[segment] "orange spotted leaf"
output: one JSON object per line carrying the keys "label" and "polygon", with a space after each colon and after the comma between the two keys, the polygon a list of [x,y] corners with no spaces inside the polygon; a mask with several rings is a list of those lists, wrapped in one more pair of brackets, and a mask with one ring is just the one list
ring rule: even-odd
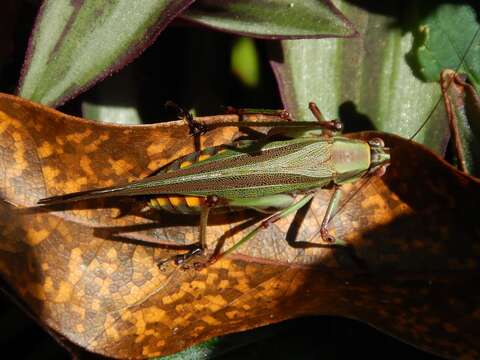
{"label": "orange spotted leaf", "polygon": [[[117,358],[142,358],[173,353],[215,336],[256,327],[307,314],[328,314],[356,318],[427,351],[453,358],[473,359],[480,357],[480,292],[479,287],[480,223],[476,214],[480,200],[480,184],[478,180],[460,173],[420,145],[384,133],[359,133],[351,136],[359,138],[382,137],[392,149],[392,163],[383,179],[374,179],[355,193],[335,217],[330,227],[333,234],[349,246],[325,247],[317,236],[330,191],[320,191],[309,208],[301,209],[296,215],[274,224],[226,259],[202,270],[181,270],[171,265],[159,270],[157,262],[196,240],[198,219],[191,216],[139,211],[142,199],[115,199],[82,202],[51,208],[36,207],[36,202],[43,197],[121,183],[146,176],[161,166],[194,149],[194,141],[182,121],[146,126],[122,126],[97,123],[69,116],[9,95],[0,95],[0,102],[0,234],[0,273],[40,322],[87,350]],[[261,217],[254,212],[215,216],[207,231],[210,250],[221,240],[226,248],[234,243]],[[235,128],[211,131],[202,138],[202,147],[229,142],[238,134]],[[199,119],[208,123],[219,117]],[[350,194],[355,191],[351,186],[345,190]]]}

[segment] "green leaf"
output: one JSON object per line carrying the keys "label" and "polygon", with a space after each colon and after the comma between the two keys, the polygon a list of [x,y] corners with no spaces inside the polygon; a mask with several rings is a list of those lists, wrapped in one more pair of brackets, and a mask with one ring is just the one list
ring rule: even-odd
{"label": "green leaf", "polygon": [[52,106],[59,105],[130,62],[152,43],[163,28],[181,11],[194,0],[150,0],[136,1],[122,0],[112,1],[90,0],[77,1],[65,0],[46,0],[41,7],[28,49],[18,94],[25,98]]}
{"label": "green leaf", "polygon": [[[205,342],[195,345],[180,352],[171,355],[158,358],[158,360],[199,360],[227,358],[242,358],[237,354],[243,354],[251,349],[268,346],[268,342],[274,342],[279,340],[275,338],[290,327],[295,327],[295,320],[269,326],[261,327],[247,331],[235,333],[213,338]],[[284,352],[286,348],[279,348],[277,352]],[[287,346],[292,345],[285,342]]]}
{"label": "green leaf", "polygon": [[208,0],[199,0],[182,15],[184,19],[217,29],[229,32],[261,38],[274,39],[299,38],[342,37],[356,36],[356,32],[352,24],[336,8],[329,0],[232,0],[228,1]]}
{"label": "green leaf", "polygon": [[195,345],[180,352],[175,354],[158,358],[155,360],[189,360],[212,359],[211,355],[216,352],[216,346],[219,342],[219,338],[213,338],[205,342]]}
{"label": "green leaf", "polygon": [[420,21],[414,34],[416,39],[415,44],[409,56],[413,67],[420,77],[428,81],[439,81],[441,70],[448,69],[455,70],[463,59],[460,71],[466,73],[478,91],[480,83],[480,44],[479,25],[475,10],[469,5],[441,4]]}
{"label": "green leaf", "polygon": [[89,96],[82,101],[81,110],[82,108],[82,117],[87,119],[105,122],[128,125],[139,124],[143,123],[138,109],[139,89],[138,77],[134,70],[134,66],[129,66],[119,73],[102,82],[89,92]]}
{"label": "green leaf", "polygon": [[91,120],[95,120],[103,122],[107,122],[126,125],[138,124],[142,124],[140,117],[136,108],[134,107],[101,105],[86,101],[82,103],[82,112],[84,117]]}
{"label": "green leaf", "polygon": [[480,99],[472,86],[465,82],[463,77],[458,75],[452,70],[446,70],[442,72],[442,78],[445,90],[445,100],[450,111],[451,121],[453,144],[453,148],[456,158],[459,169],[478,177],[480,173]]}
{"label": "green leaf", "polygon": [[[343,1],[338,1],[340,10],[354,22],[362,36],[358,38],[341,40],[333,39],[290,41],[283,41],[281,45],[282,51],[280,58],[274,59],[273,64],[284,103],[289,111],[298,118],[314,120],[308,109],[308,101],[315,101],[327,118],[341,118],[346,124],[347,130],[352,131],[373,128],[383,131],[397,134],[409,138],[419,129],[439,100],[441,88],[436,84],[427,84],[415,77],[405,59],[405,55],[412,46],[413,38],[410,33],[405,33],[401,23],[394,23],[389,16],[370,12]],[[426,144],[436,151],[442,152],[445,148],[448,132],[444,109],[440,106],[420,133],[414,139]],[[401,6],[401,2],[393,1],[384,6],[392,13],[398,12],[399,8],[404,9],[404,16],[398,16],[408,21],[412,10]]]}
{"label": "green leaf", "polygon": [[232,71],[246,87],[253,87],[251,88],[258,86],[260,79],[260,67],[258,53],[255,47],[255,43],[251,38],[241,37],[235,41],[232,48],[231,61],[231,65]]}

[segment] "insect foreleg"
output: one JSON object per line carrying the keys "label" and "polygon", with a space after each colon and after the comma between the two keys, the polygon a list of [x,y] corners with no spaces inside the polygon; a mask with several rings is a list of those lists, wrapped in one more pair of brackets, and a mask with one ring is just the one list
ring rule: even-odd
{"label": "insect foreleg", "polygon": [[337,240],[331,235],[329,233],[327,228],[332,217],[335,213],[338,207],[341,198],[342,192],[341,194],[340,186],[335,185],[335,189],[330,199],[321,225],[320,232],[323,241],[334,244]]}

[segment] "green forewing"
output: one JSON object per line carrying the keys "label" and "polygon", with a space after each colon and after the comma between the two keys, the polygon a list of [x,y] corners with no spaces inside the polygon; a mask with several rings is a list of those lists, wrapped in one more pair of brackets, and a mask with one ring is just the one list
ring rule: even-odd
{"label": "green forewing", "polygon": [[[358,149],[360,153],[367,143],[337,137],[331,138],[303,138],[283,141],[257,142],[250,142],[246,145],[222,147],[223,151],[218,152],[207,160],[189,163],[185,166],[180,166],[181,162],[187,163],[187,159],[193,159],[198,153],[188,155],[176,162],[177,168],[168,167],[158,174],[126,185],[94,190],[77,193],[46,199],[42,203],[49,203],[80,200],[100,197],[171,194],[202,196],[216,195],[222,198],[232,199],[265,196],[282,193],[287,193],[326,186],[339,175],[338,164],[335,164],[332,149],[340,147],[334,143],[348,144],[350,151]],[[364,163],[361,169],[355,165],[354,173],[364,173],[368,168],[368,163]],[[352,167],[346,168],[351,173]]]}

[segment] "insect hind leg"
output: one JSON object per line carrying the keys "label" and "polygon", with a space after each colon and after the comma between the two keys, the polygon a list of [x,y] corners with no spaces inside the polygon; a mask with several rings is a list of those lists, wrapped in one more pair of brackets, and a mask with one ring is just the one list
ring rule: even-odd
{"label": "insect hind leg", "polygon": [[326,119],[315,102],[310,102],[309,104],[309,108],[313,115],[317,120],[319,124],[323,127],[325,131],[329,131],[333,133],[340,133],[342,132],[344,127],[342,121],[337,119],[331,120],[326,120]]}
{"label": "insect hind leg", "polygon": [[206,133],[207,129],[204,125],[199,122],[195,120],[190,112],[186,111],[181,107],[172,101],[166,101],[165,106],[174,108],[178,113],[178,115],[181,119],[185,119],[188,125],[189,129],[189,133],[194,136],[202,135]]}
{"label": "insect hind leg", "polygon": [[258,115],[271,116],[272,119],[281,119],[287,121],[292,120],[290,114],[287,110],[283,109],[265,109],[243,108],[237,108],[230,106],[226,106],[226,114],[235,114],[240,116],[249,115]]}

